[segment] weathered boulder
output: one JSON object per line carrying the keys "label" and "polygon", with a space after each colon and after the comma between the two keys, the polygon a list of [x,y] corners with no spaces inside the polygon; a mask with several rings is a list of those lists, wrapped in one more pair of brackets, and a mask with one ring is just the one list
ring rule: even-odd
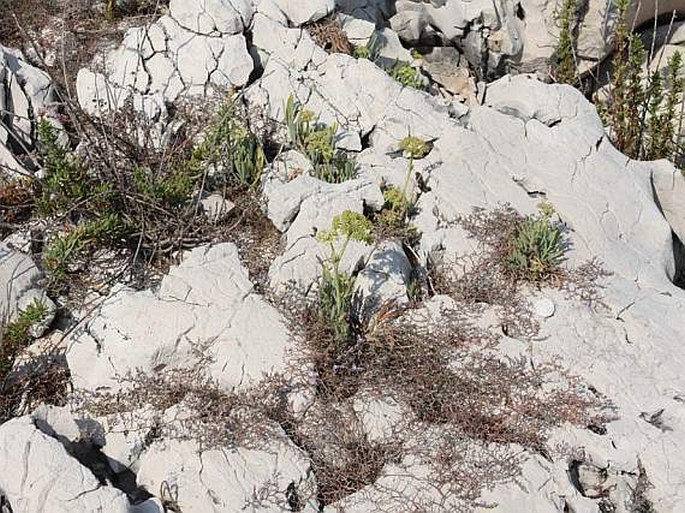
{"label": "weathered boulder", "polygon": [[657,200],[662,211],[671,228],[681,241],[685,241],[685,177],[679,170],[675,169],[669,163],[663,162],[662,165],[655,163],[652,171],[652,182]]}
{"label": "weathered boulder", "polygon": [[39,513],[48,511],[56,513],[128,513],[132,510],[126,497],[121,491],[100,482],[94,475],[67,452],[62,444],[36,427],[31,417],[21,417],[7,422],[0,427],[0,488],[16,512],[29,513]]}
{"label": "weathered boulder", "polygon": [[251,384],[260,379],[264,373],[282,371],[286,364],[285,355],[292,343],[283,320],[277,310],[256,294],[247,272],[242,266],[235,245],[227,244],[199,247],[189,252],[180,266],[173,268],[163,280],[158,292],[121,290],[108,297],[85,326],[71,337],[66,355],[75,387],[93,390],[103,387],[119,388],[118,378],[139,370],[150,372],[167,367],[186,367],[193,364],[192,350],[203,350],[213,361],[208,370],[223,388],[228,389]]}
{"label": "weathered boulder", "polygon": [[275,513],[295,510],[310,513],[319,511],[316,498],[316,483],[311,476],[307,459],[287,441],[276,441],[261,449],[236,448],[232,449],[213,449],[200,452],[194,442],[171,440],[154,444],[142,457],[138,474],[139,483],[151,490],[159,490],[164,482],[177,493],[176,501],[182,510],[189,513],[231,513],[237,511],[259,512],[266,511]]}
{"label": "weathered boulder", "polygon": [[28,64],[19,52],[0,45],[0,110],[3,122],[0,126],[0,173],[12,175],[26,175],[31,160],[28,154],[34,149],[34,135],[38,121],[53,109],[51,104],[55,99],[51,78],[44,72]]}
{"label": "weathered boulder", "polygon": [[172,102],[182,95],[195,96],[245,85],[254,67],[243,32],[251,23],[253,8],[250,2],[209,0],[205,3],[173,2],[169,13],[150,26],[129,29],[119,47],[107,56],[107,74],[101,74],[80,70],[81,85],[76,87],[80,105],[93,114],[119,109],[130,95],[138,99],[138,104],[145,105],[147,97],[160,98],[155,102],[163,107],[164,102]]}

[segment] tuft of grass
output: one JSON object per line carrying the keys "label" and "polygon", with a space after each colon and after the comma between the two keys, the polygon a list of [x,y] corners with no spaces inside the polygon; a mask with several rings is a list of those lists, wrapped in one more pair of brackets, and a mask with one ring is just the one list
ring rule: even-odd
{"label": "tuft of grass", "polygon": [[343,152],[336,149],[335,144],[335,136],[338,130],[337,124],[327,126],[319,122],[317,116],[312,111],[305,109],[290,94],[285,106],[285,123],[289,136],[292,145],[307,156],[312,164],[315,176],[320,179],[329,183],[340,183],[355,178],[357,174],[357,165],[354,159]]}
{"label": "tuft of grass", "polygon": [[250,128],[244,108],[236,99],[229,99],[221,107],[215,121],[206,134],[202,143],[193,150],[188,167],[196,173],[201,174],[203,169],[209,166],[220,170],[220,176],[229,187],[241,190],[256,190],[259,186],[263,170],[266,164],[266,158],[260,141]]}

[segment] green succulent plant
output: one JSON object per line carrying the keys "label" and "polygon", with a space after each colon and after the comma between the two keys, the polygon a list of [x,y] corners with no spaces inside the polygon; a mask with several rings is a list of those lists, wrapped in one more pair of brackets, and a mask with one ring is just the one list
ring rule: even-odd
{"label": "green succulent plant", "polygon": [[539,281],[552,274],[564,259],[564,255],[561,231],[547,216],[538,217],[528,216],[521,220],[515,230],[506,262],[508,268],[519,276],[530,281]]}

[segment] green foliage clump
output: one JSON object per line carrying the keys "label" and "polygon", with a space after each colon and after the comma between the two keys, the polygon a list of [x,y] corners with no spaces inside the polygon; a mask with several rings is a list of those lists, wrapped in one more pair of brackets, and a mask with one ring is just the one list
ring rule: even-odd
{"label": "green foliage clump", "polygon": [[39,144],[45,175],[42,185],[42,193],[38,201],[38,207],[41,214],[46,215],[56,215],[69,209],[74,205],[86,202],[91,193],[95,183],[78,161],[71,157],[67,149],[59,142],[57,133],[53,125],[43,118],[38,125],[38,134]]}
{"label": "green foliage clump", "polygon": [[560,32],[556,50],[555,80],[558,83],[575,85],[578,81],[578,72],[575,54],[577,39],[577,35],[574,30],[577,23],[578,0],[564,0],[557,18],[560,25]]}
{"label": "green foliage clump", "polygon": [[338,343],[345,343],[350,337],[350,315],[352,303],[354,286],[354,277],[347,273],[340,270],[340,264],[350,241],[358,241],[370,244],[374,241],[373,227],[369,220],[361,214],[351,211],[345,211],[335,217],[330,230],[320,232],[316,238],[321,242],[326,243],[329,247],[329,255],[322,263],[322,273],[319,290],[318,303],[319,317],[330,329],[334,340]]}
{"label": "green foliage clump", "polygon": [[409,193],[409,186],[412,173],[414,169],[414,160],[424,158],[430,151],[430,144],[417,137],[409,135],[399,142],[398,147],[409,160],[402,189],[396,186],[392,186],[384,188],[383,193],[385,202],[382,210],[380,214],[380,222],[385,226],[392,228],[404,228],[411,211],[417,199],[414,195]]}
{"label": "green foliage clump", "polygon": [[[682,100],[683,82],[681,75],[683,67],[681,54],[676,51],[668,61],[668,72],[666,78],[657,70],[648,73],[646,79],[642,78],[643,63],[648,59],[648,53],[639,37],[631,32],[627,21],[630,4],[629,0],[618,0],[619,20],[615,33],[614,69],[609,86],[609,98],[600,104],[600,113],[604,121],[611,129],[612,140],[616,147],[631,158],[643,160],[667,158],[675,161],[679,157],[681,150],[679,129],[682,122],[682,114],[679,106]],[[669,88],[668,94],[664,93],[664,77],[667,81]]]}
{"label": "green foliage clump", "polygon": [[564,256],[561,233],[558,227],[552,222],[548,216],[543,215],[538,217],[534,216],[528,216],[520,220],[513,233],[513,237],[510,242],[506,264],[509,270],[513,272],[517,277],[532,281],[540,281],[552,275],[563,260]]}
{"label": "green foliage clump", "polygon": [[430,151],[430,147],[428,143],[417,137],[413,136],[408,136],[401,140],[398,146],[404,153],[408,157],[411,159],[420,159],[425,157]]}
{"label": "green foliage clump", "polygon": [[36,299],[34,302],[21,312],[16,320],[7,324],[2,331],[2,335],[0,339],[0,386],[4,381],[11,370],[19,350],[27,346],[31,340],[31,328],[44,320],[48,311],[47,306],[42,302]]}
{"label": "green foliage clump", "polygon": [[266,163],[266,159],[262,146],[257,137],[250,129],[246,121],[246,116],[237,101],[230,99],[221,108],[214,124],[208,131],[203,141],[193,151],[188,167],[194,174],[201,174],[203,169],[209,165],[220,169],[227,184],[231,187],[243,190],[255,190],[259,185]]}
{"label": "green foliage clump", "polygon": [[357,173],[356,161],[345,153],[335,149],[335,135],[338,129],[337,124],[327,126],[318,122],[318,118],[312,111],[305,109],[290,95],[285,106],[285,122],[291,142],[297,150],[305,154],[309,159],[314,169],[314,173],[317,178],[330,183],[340,183],[354,178]]}
{"label": "green foliage clump", "polygon": [[380,41],[378,36],[375,31],[370,38],[366,45],[361,45],[354,48],[353,53],[353,57],[360,59],[366,59],[375,62],[379,55],[381,47]]}
{"label": "green foliage clump", "polygon": [[411,87],[416,89],[425,91],[428,90],[428,84],[426,80],[418,69],[407,64],[397,62],[387,70],[390,76],[406,87]]}
{"label": "green foliage clump", "polygon": [[187,203],[196,187],[196,178],[188,173],[184,172],[174,172],[169,177],[156,176],[150,170],[140,167],[133,170],[133,184],[135,192],[152,204],[165,208],[179,208],[183,206]]}
{"label": "green foliage clump", "polygon": [[[60,228],[49,233],[43,253],[44,264],[55,284],[63,280],[77,257],[88,251],[102,247],[127,248],[154,253],[162,246],[168,251],[182,246],[184,237],[200,233],[203,228],[198,221],[198,191],[224,190],[250,192],[258,188],[266,160],[261,144],[249,127],[245,113],[235,99],[231,98],[222,105],[218,116],[205,133],[202,142],[191,148],[184,142],[159,151],[149,148],[140,148],[135,130],[132,135],[124,129],[120,137],[97,133],[92,140],[94,149],[83,156],[85,164],[60,143],[56,130],[46,119],[40,122],[38,129],[40,155],[45,177],[32,183],[38,192],[38,212],[59,222]],[[138,118],[126,119],[135,123]]]}

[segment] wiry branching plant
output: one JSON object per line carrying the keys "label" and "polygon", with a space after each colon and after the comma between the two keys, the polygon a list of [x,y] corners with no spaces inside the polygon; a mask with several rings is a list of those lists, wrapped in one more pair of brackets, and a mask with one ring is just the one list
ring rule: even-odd
{"label": "wiry branching plant", "polygon": [[40,155],[45,178],[32,180],[30,185],[38,190],[38,214],[51,220],[47,232],[43,260],[55,287],[63,287],[74,262],[101,248],[125,250],[135,258],[143,256],[146,262],[161,261],[172,252],[210,239],[209,232],[218,230],[204,220],[198,202],[208,192],[239,197],[255,195],[266,160],[259,139],[250,129],[245,110],[237,99],[231,95],[222,105],[219,114],[204,133],[201,142],[193,145],[191,139],[180,134],[156,147],[148,142],[154,137],[144,129],[151,124],[125,108],[119,115],[124,125],[115,131],[101,120],[88,118],[81,113],[80,137],[87,142],[78,156],[60,142],[56,128],[46,120],[42,120],[38,128]]}

